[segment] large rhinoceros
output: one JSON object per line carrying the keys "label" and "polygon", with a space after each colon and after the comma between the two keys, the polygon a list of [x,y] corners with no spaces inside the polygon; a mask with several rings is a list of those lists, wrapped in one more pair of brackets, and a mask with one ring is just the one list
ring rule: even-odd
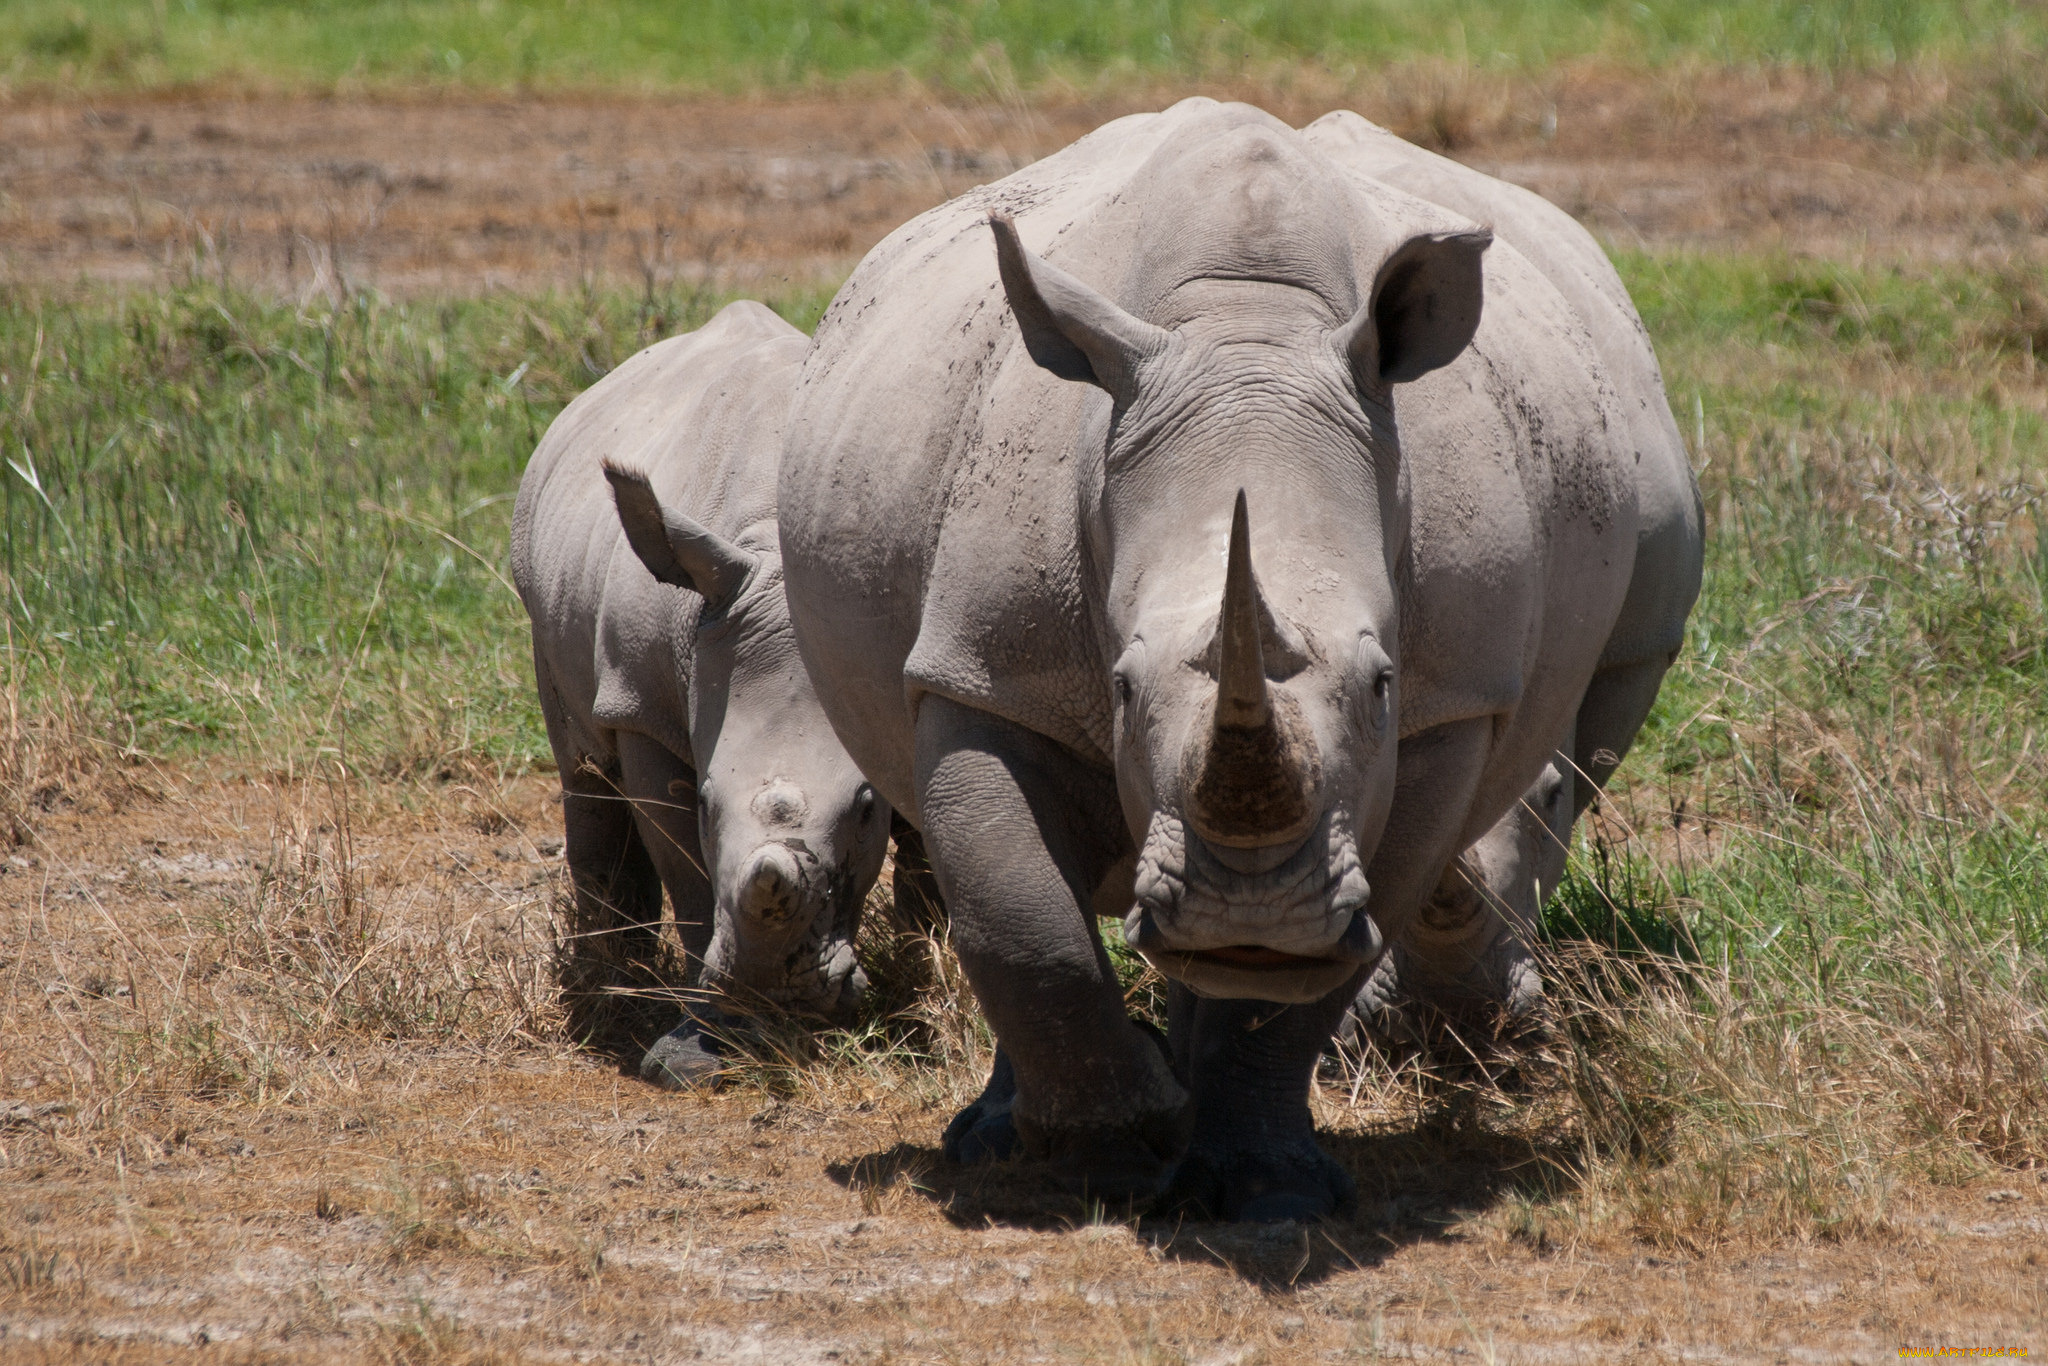
{"label": "large rhinoceros", "polygon": [[[652,956],[665,886],[699,989],[742,1010],[766,1004],[796,1013],[844,1019],[866,986],[853,949],[860,909],[886,854],[891,813],[837,742],[808,682],[789,629],[777,536],[774,478],[786,414],[808,338],[759,303],[731,303],[704,328],[643,349],[571,403],[549,428],[524,474],[514,514],[511,567],[531,618],[540,704],[562,778],[566,843],[580,936],[622,939],[585,956],[598,962]],[[699,1079],[718,1065],[696,1027],[711,1005],[648,1050],[642,1075],[669,1086]]]}
{"label": "large rhinoceros", "polygon": [[[1538,899],[1582,795],[1566,774],[1603,777],[1629,745],[1679,644],[1700,571],[1697,501],[1646,338],[1599,251],[1563,215],[1472,186],[1348,114],[1299,133],[1252,107],[1193,100],[1110,124],[1057,155],[915,219],[868,254],[821,322],[790,416],[779,494],[787,589],[798,642],[838,736],[887,799],[924,832],[965,969],[1002,1047],[986,1092],[946,1133],[955,1160],[1023,1149],[1052,1158],[1067,1182],[1109,1199],[1154,1197],[1229,1219],[1308,1218],[1342,1207],[1352,1184],[1315,1144],[1307,1096],[1317,1055],[1391,945],[1403,945],[1406,990],[1434,983],[1498,1001],[1526,991],[1498,931]],[[1094,923],[1116,915],[1129,942],[1171,979],[1167,1046],[1131,1020]]]}

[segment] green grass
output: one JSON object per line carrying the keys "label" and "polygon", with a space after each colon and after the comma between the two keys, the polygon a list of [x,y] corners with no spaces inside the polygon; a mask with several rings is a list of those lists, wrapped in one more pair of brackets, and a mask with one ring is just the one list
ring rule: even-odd
{"label": "green grass", "polygon": [[330,89],[339,84],[736,89],[799,86],[893,73],[976,94],[1051,83],[1106,88],[1134,77],[1227,77],[1306,62],[1340,73],[1422,58],[1521,71],[1588,56],[1628,63],[1794,63],[1828,69],[1880,67],[1923,58],[1973,61],[2048,47],[2048,13],[2022,0],[1967,0],[1933,5],[1901,0],[1744,0],[1711,6],[1679,0],[1293,0],[693,0],[604,0],[598,3],[550,3],[540,0],[116,0],[15,0],[0,9],[0,80],[16,85],[111,89],[217,82],[296,89]]}
{"label": "green grass", "polygon": [[1572,1217],[1622,1219],[1641,1238],[1685,1249],[1759,1232],[1835,1238],[1882,1230],[1890,1191],[1903,1182],[1960,1180],[2048,1153],[2048,759],[2048,376],[2038,369],[2048,282],[2039,271],[1869,270],[1806,260],[1627,255],[1619,262],[1659,347],[1676,414],[1695,451],[1709,523],[1707,574],[1687,645],[1598,819],[1582,824],[1572,875],[1546,914],[1561,964],[1574,963],[1574,939],[1689,959],[1680,998],[1652,987],[1610,966],[1563,974],[1593,1062],[1583,1069],[1595,1131],[1642,1160],[1593,1165]]}
{"label": "green grass", "polygon": [[1908,274],[1804,262],[1632,257],[1622,263],[1664,356],[1676,409],[1698,443],[1711,533],[1706,584],[1690,625],[1691,648],[1669,682],[1633,761],[1638,785],[1666,784],[1662,806],[1755,832],[1758,863],[1718,892],[1747,903],[1720,906],[1719,926],[1746,920],[1778,933],[1767,907],[1788,908],[1856,943],[1908,884],[1936,910],[2012,930],[2030,949],[2048,948],[2048,847],[2041,843],[2044,791],[2040,742],[2048,733],[2048,400],[2033,356],[2048,338],[2048,278],[2037,271]]}
{"label": "green grass", "polygon": [[[287,766],[332,750],[394,774],[470,758],[519,765],[547,754],[532,692],[524,612],[505,581],[511,496],[539,434],[569,398],[642,343],[704,321],[722,300],[700,292],[504,297],[404,307],[361,293],[339,307],[295,308],[208,284],[73,303],[16,295],[0,308],[0,517],[5,521],[4,614],[10,678],[34,695],[90,696],[103,731],[115,741],[162,755],[226,752],[265,766]],[[812,294],[779,301],[794,320],[809,326],[825,300]]]}

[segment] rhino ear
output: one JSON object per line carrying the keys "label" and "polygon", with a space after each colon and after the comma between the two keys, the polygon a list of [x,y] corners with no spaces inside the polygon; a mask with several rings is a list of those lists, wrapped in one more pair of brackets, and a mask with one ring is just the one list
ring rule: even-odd
{"label": "rhino ear", "polygon": [[659,582],[699,593],[713,610],[728,603],[738,592],[756,563],[753,555],[686,516],[661,505],[644,473],[627,470],[606,461],[602,467],[613,493],[622,528],[634,553]]}
{"label": "rhino ear", "polygon": [[1061,378],[1091,382],[1117,397],[1126,396],[1139,362],[1165,348],[1170,333],[1137,318],[1078,279],[1032,255],[1023,246],[1011,216],[994,212],[988,221],[995,237],[1001,282],[1033,361]]}
{"label": "rhino ear", "polygon": [[1490,230],[1419,235],[1406,241],[1389,256],[1375,279],[1369,301],[1334,337],[1362,391],[1382,393],[1387,385],[1411,381],[1454,360],[1472,340],[1480,319],[1484,294],[1482,256],[1494,239]]}

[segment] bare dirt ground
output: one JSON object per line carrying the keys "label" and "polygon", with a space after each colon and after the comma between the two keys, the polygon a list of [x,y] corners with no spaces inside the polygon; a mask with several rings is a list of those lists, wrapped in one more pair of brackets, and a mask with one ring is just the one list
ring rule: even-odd
{"label": "bare dirt ground", "polygon": [[[596,1059],[532,1037],[547,905],[561,878],[549,777],[431,783],[339,800],[335,788],[158,773],[129,784],[68,790],[0,873],[0,1359],[25,1362],[635,1360],[785,1363],[1100,1361],[1230,1363],[1352,1360],[1828,1362],[1895,1359],[1899,1345],[2028,1346],[2048,1316],[2048,1187],[2021,1173],[1997,1187],[1901,1193],[1881,1238],[1658,1251],[1624,1238],[1560,1245],[1506,1218],[1513,1191],[1545,1160],[1540,1147],[1405,1129],[1398,1114],[1324,1095],[1326,1140],[1361,1180],[1361,1213],[1348,1224],[1251,1228],[1108,1219],[1054,1196],[1030,1166],[991,1174],[948,1168],[935,1151],[947,1110],[930,1089],[857,1073],[825,1090],[740,1084],[715,1094],[664,1095]],[[273,897],[312,848],[335,853],[338,830],[381,943],[424,925],[441,953],[491,967],[468,978],[485,1005],[458,1042],[400,1041],[337,1025],[295,1033],[258,1009],[266,991],[217,930]],[[406,982],[373,948],[358,968]],[[412,978],[428,985],[444,971],[419,957]]]}
{"label": "bare dirt ground", "polygon": [[[1107,119],[1172,97],[1137,91],[1126,101],[944,103],[918,97],[704,100],[442,97],[400,101],[183,96],[104,101],[0,103],[0,278],[25,283],[163,283],[195,270],[295,293],[367,284],[399,296],[573,283],[593,277],[713,280],[744,289],[835,281],[883,234],[918,211],[1059,147]],[[1218,90],[1257,99],[1298,124],[1344,104],[1553,199],[1620,245],[1684,244],[1927,260],[2033,252],[2048,229],[2048,168],[1957,158],[1913,130],[1940,127],[1941,90],[1815,86],[1788,77],[1722,75],[1656,82],[1590,73],[1537,86],[1458,76],[1368,91]]]}

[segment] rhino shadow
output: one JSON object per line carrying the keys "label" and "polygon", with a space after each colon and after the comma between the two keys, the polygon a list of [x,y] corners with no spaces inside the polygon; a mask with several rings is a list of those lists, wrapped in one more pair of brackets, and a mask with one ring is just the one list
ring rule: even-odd
{"label": "rhino shadow", "polygon": [[1166,1258],[1212,1263],[1268,1290],[1315,1284],[1341,1272],[1372,1268],[1409,1245],[1448,1240],[1457,1226],[1512,1197],[1557,1198],[1576,1188],[1583,1147],[1569,1135],[1532,1137],[1490,1129],[1476,1122],[1475,1102],[1458,1101],[1405,1128],[1370,1133],[1320,1132],[1319,1143],[1358,1183],[1357,1205],[1351,1215],[1314,1224],[1233,1224],[1107,1208],[1059,1190],[1049,1164],[1029,1160],[965,1167],[946,1162],[937,1146],[903,1143],[826,1167],[826,1176],[873,1207],[898,1187],[932,1204],[953,1225],[966,1230],[1000,1226],[1045,1232],[1074,1232],[1099,1224],[1122,1224]]}

